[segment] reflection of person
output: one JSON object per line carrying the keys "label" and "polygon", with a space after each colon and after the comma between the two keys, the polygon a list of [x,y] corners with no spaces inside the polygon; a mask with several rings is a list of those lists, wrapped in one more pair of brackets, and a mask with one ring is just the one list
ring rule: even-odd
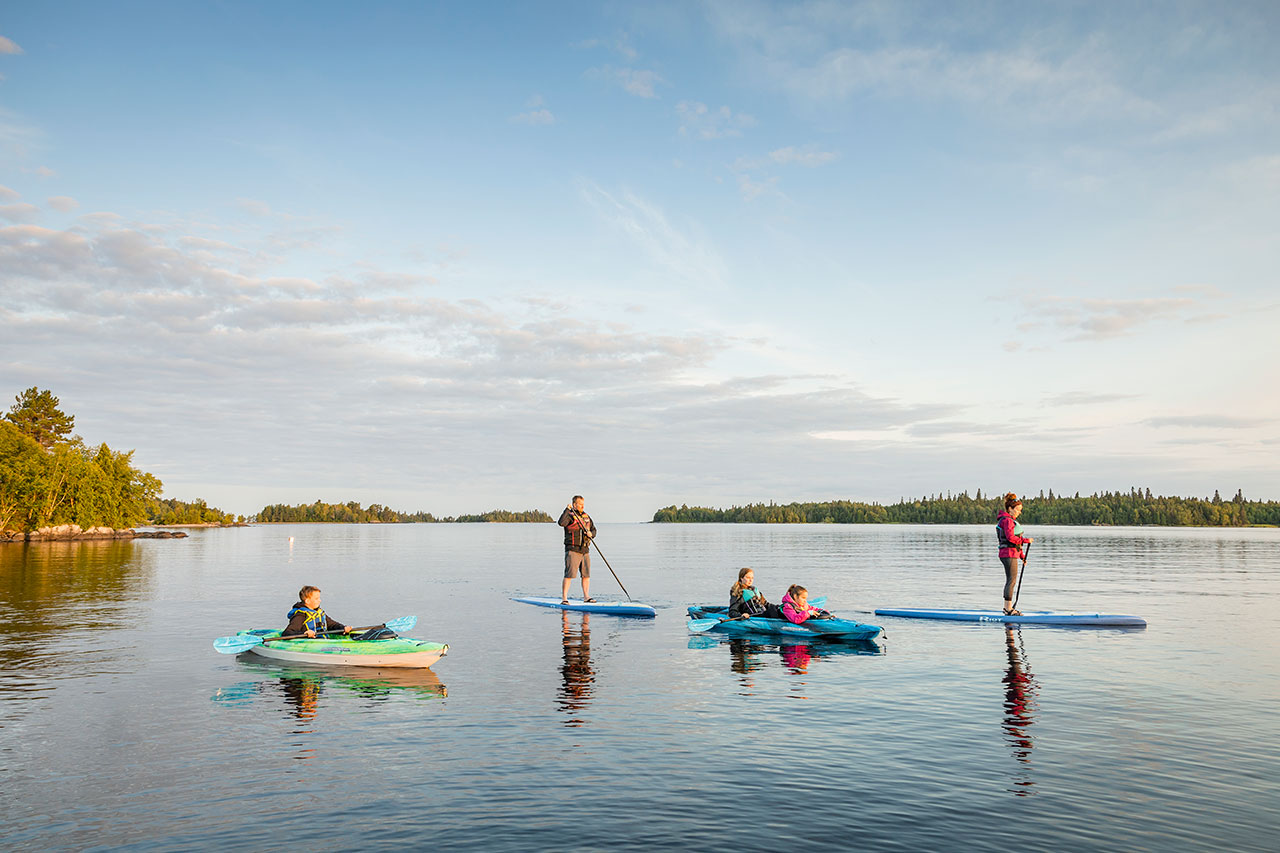
{"label": "reflection of person", "polygon": [[769,602],[754,586],[754,572],[750,567],[744,567],[739,571],[738,580],[731,588],[729,599],[729,617],[733,618],[757,616],[774,619],[784,618],[779,607]]}
{"label": "reflection of person", "polygon": [[[1034,742],[1025,729],[1033,724],[1034,696],[1037,688],[1033,674],[1024,664],[1017,642],[1019,638],[1017,629],[1006,625],[1006,642],[1008,658],[1008,665],[1003,681],[1006,691],[1005,695],[1003,728],[1013,749],[1014,756],[1019,762],[1028,763]],[[1028,781],[1024,786],[1030,786]]]}
{"label": "reflection of person", "polygon": [[[566,712],[572,714],[586,707],[591,699],[595,676],[590,659],[590,641],[589,614],[581,614],[581,627],[575,631],[570,621],[569,612],[563,612],[562,620],[563,661],[561,671],[563,682],[560,705]],[[585,722],[577,717],[566,721],[567,726],[580,726]]]}
{"label": "reflection of person", "polygon": [[[283,695],[299,723],[313,723],[317,715],[319,697],[323,689],[322,679],[304,676],[298,677],[282,677],[279,681]],[[299,733],[312,731],[303,728]]]}
{"label": "reflection of person", "polygon": [[1020,611],[1014,610],[1014,592],[1019,572],[1019,561],[1025,559],[1021,547],[1034,541],[1032,537],[1022,537],[1021,528],[1016,521],[1022,510],[1022,501],[1011,491],[1004,498],[1004,508],[998,515],[996,529],[999,546],[998,556],[1004,566],[1006,581],[1003,592],[1003,611],[1005,615],[1021,615]]}
{"label": "reflection of person", "polygon": [[808,604],[806,588],[798,584],[793,584],[783,598],[781,610],[784,618],[791,622],[799,624],[811,618],[831,618],[829,614]]}
{"label": "reflection of person", "polygon": [[321,589],[310,585],[302,587],[299,593],[299,601],[293,605],[288,614],[289,622],[281,636],[303,635],[314,638],[319,633],[339,633],[350,634],[354,629],[329,617],[321,607]]}
{"label": "reflection of person", "polygon": [[584,512],[584,498],[580,495],[575,495],[560,517],[558,524],[565,529],[564,541],[565,549],[565,568],[562,589],[562,604],[567,604],[571,579],[581,575],[582,597],[584,602],[594,602],[595,599],[589,597],[590,544],[598,532],[594,521]]}
{"label": "reflection of person", "polygon": [[795,671],[804,673],[812,658],[812,652],[809,646],[800,644],[794,645],[784,645],[780,647],[780,655],[785,665]]}

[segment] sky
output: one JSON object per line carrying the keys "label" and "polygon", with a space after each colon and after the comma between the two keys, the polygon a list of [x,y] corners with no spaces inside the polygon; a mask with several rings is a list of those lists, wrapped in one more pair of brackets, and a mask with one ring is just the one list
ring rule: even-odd
{"label": "sky", "polygon": [[666,3],[9,3],[0,14],[0,406],[32,385],[53,391],[87,443],[134,451],[134,464],[164,481],[164,495],[250,515],[267,504],[357,501],[440,515],[538,507],[554,514],[576,493],[599,521],[646,521],[660,506],[841,499],[882,502],[945,492],[1089,493],[1138,487],[1162,494],[1280,499],[1280,8],[1271,2],[1137,3],[681,2]]}

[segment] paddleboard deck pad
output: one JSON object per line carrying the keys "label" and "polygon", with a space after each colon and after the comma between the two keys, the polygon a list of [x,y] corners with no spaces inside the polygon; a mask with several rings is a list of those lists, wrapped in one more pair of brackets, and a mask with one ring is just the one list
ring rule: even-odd
{"label": "paddleboard deck pad", "polygon": [[950,621],[1009,624],[1028,624],[1074,626],[1145,627],[1147,622],[1138,616],[1097,613],[1075,613],[1044,611],[1024,611],[1021,615],[1011,616],[999,611],[987,610],[932,609],[924,608],[878,608],[873,612],[879,616],[889,616]]}
{"label": "paddleboard deck pad", "polygon": [[562,599],[550,597],[521,597],[512,599],[517,602],[558,609],[601,614],[650,618],[656,617],[656,610],[651,606],[635,602],[585,602],[580,599],[568,599],[568,603],[562,603]]}

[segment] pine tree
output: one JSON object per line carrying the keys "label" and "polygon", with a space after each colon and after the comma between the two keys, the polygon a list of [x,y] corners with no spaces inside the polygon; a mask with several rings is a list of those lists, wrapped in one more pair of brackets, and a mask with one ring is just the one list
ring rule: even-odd
{"label": "pine tree", "polygon": [[34,439],[47,450],[70,434],[74,426],[74,416],[67,415],[58,409],[59,399],[49,391],[41,391],[34,385],[15,398],[15,404],[4,418],[12,423],[24,434]]}

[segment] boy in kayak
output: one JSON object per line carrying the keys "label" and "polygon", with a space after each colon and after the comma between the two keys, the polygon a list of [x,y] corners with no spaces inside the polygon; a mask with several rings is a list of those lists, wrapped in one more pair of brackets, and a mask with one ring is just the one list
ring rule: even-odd
{"label": "boy in kayak", "polygon": [[337,633],[350,634],[354,629],[329,617],[321,607],[321,589],[308,585],[302,587],[299,592],[299,601],[293,605],[288,614],[289,623],[281,636],[305,636],[311,638],[316,637],[318,633]]}
{"label": "boy in kayak", "polygon": [[807,598],[807,589],[800,585],[794,583],[783,598],[781,610],[784,618],[791,622],[799,624],[809,619],[834,618],[824,610],[809,606]]}
{"label": "boy in kayak", "polygon": [[784,617],[779,607],[769,602],[754,586],[754,573],[751,568],[745,567],[740,570],[737,581],[730,590],[729,618],[751,617],[756,616],[780,620]]}

